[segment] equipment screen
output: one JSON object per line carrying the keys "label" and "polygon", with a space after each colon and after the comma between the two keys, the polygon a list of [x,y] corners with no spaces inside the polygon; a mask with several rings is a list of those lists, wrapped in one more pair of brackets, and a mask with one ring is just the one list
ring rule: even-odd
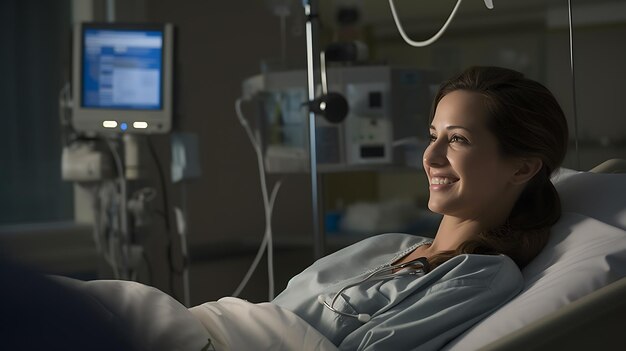
{"label": "equipment screen", "polygon": [[158,30],[101,29],[93,28],[85,28],[83,32],[82,69],[82,107],[91,108],[144,110],[159,110],[163,108],[163,32]]}

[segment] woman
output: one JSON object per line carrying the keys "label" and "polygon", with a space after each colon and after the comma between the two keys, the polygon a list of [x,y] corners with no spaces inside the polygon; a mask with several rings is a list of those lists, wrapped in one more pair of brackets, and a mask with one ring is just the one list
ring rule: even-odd
{"label": "woman", "polygon": [[[429,209],[444,215],[434,240],[403,234],[389,234],[372,237],[319,260],[293,279],[273,303],[295,313],[341,349],[438,349],[519,293],[524,283],[520,270],[541,251],[548,239],[550,228],[560,217],[560,201],[549,177],[559,166],[566,152],[568,131],[564,114],[552,94],[542,85],[508,69],[492,67],[473,67],[442,85],[434,101],[430,129],[430,143],[424,154],[423,165],[430,184]],[[422,270],[400,270],[393,265],[412,262]]]}

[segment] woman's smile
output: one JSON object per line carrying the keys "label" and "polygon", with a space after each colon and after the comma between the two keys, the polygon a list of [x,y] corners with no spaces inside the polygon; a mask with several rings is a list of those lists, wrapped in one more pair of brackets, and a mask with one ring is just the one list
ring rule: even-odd
{"label": "woman's smile", "polygon": [[430,178],[430,190],[434,190],[435,191],[440,190],[444,190],[452,187],[455,183],[459,181],[459,179],[455,177],[443,176],[433,176],[431,177]]}

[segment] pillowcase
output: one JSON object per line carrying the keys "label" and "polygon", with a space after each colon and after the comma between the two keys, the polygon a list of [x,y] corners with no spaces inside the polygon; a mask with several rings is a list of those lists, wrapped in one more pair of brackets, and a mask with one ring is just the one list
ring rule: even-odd
{"label": "pillowcase", "polygon": [[566,170],[558,173],[553,180],[561,198],[563,214],[560,220],[553,226],[550,239],[543,251],[524,269],[525,287],[517,297],[455,339],[446,346],[445,350],[476,350],[559,309],[565,305],[626,276],[626,202],[623,197],[626,192],[626,174],[599,174]]}
{"label": "pillowcase", "polygon": [[579,172],[573,173],[566,171],[561,171],[552,179],[561,198],[562,208],[563,212],[570,212],[582,214],[596,219],[619,228],[626,230],[626,174],[610,174],[586,172]]}

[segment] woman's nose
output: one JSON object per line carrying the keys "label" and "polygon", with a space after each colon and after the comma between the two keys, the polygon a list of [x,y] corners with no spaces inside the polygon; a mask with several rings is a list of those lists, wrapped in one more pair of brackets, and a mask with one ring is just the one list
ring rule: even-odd
{"label": "woman's nose", "polygon": [[447,162],[446,153],[446,149],[445,144],[437,141],[434,141],[429,144],[424,153],[423,158],[424,166],[435,167],[439,166],[443,166]]}

